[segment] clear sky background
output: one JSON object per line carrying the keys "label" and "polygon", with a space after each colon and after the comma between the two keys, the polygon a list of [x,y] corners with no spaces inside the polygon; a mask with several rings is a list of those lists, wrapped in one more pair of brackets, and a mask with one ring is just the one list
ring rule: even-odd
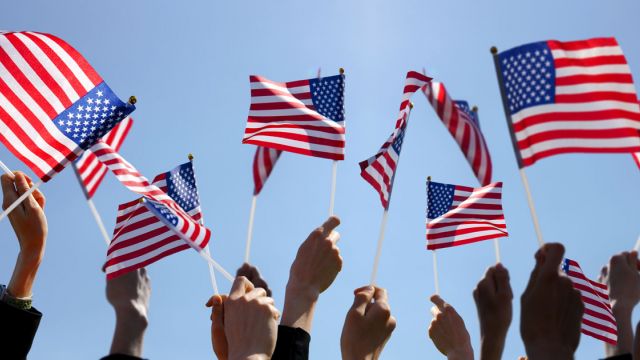
{"label": "clear sky background", "polygon": [[[519,334],[519,299],[532,268],[536,240],[507,129],[489,48],[494,44],[501,50],[529,42],[549,39],[572,40],[614,35],[622,46],[636,79],[640,79],[639,3],[635,1],[537,1],[527,4],[511,1],[237,1],[6,1],[0,12],[0,29],[45,31],[59,36],[78,48],[122,99],[135,94],[138,100],[134,126],[120,153],[149,178],[187,160],[187,154],[193,152],[206,224],[213,230],[212,256],[231,272],[242,263],[252,188],[251,164],[255,147],[241,144],[249,103],[249,74],[259,74],[280,82],[313,77],[320,66],[324,75],[336,74],[340,66],[346,69],[347,156],[338,169],[336,212],[342,218],[340,247],[344,261],[343,271],[319,300],[312,333],[311,359],[339,359],[339,334],[355,288],[369,282],[382,211],[377,194],[359,175],[358,162],[374,154],[393,129],[407,71],[423,69],[446,85],[453,96],[479,106],[480,120],[494,161],[494,180],[504,181],[504,206],[510,237],[501,241],[503,262],[510,271],[514,293],[514,318],[503,357],[512,359],[525,353]],[[431,254],[425,250],[425,179],[474,186],[478,184],[462,154],[421,93],[417,94],[397,173],[379,274],[379,284],[387,289],[398,326],[382,355],[383,359],[431,359],[441,357],[426,335],[431,316],[428,298],[434,291]],[[100,269],[107,251],[72,170],[68,169],[41,188],[48,198],[49,240],[34,292],[34,305],[45,314],[29,357],[33,359],[97,359],[109,351],[115,316],[104,296],[105,278]],[[568,256],[578,260],[592,278],[613,253],[632,248],[639,233],[640,172],[629,155],[574,155],[546,158],[527,170],[546,242],[563,242]],[[258,199],[252,260],[267,278],[281,309],[290,264],[301,241],[327,217],[331,161],[284,153]],[[153,287],[144,356],[153,359],[212,359],[209,312],[203,305],[212,293],[205,263],[192,251],[181,252],[148,267]],[[477,355],[479,332],[472,292],[485,269],[495,261],[492,242],[485,242],[439,251],[441,293],[464,317]],[[109,174],[94,199],[110,232],[113,227],[117,204],[136,198]],[[0,222],[0,282],[8,282],[18,250],[8,221]],[[602,357],[603,343],[583,335],[576,358]],[[3,147],[0,158],[13,169],[26,169]],[[226,293],[231,285],[219,275],[218,280]]]}

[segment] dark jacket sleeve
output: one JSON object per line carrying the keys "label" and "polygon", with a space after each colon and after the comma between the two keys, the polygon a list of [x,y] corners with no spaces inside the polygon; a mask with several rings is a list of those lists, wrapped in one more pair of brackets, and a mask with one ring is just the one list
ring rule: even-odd
{"label": "dark jacket sleeve", "polygon": [[310,339],[311,340],[309,333],[299,328],[293,328],[281,325],[278,328],[278,333],[276,345],[272,360],[304,360],[308,359]]}
{"label": "dark jacket sleeve", "polygon": [[26,359],[39,325],[42,315],[39,311],[34,308],[27,310],[22,310],[0,301],[0,350],[2,355],[9,359]]}
{"label": "dark jacket sleeve", "polygon": [[608,357],[602,360],[632,360],[632,355],[630,354],[621,354],[623,355],[618,355],[610,357]]}
{"label": "dark jacket sleeve", "polygon": [[112,354],[105,357],[101,358],[101,360],[144,360],[142,359],[134,356],[119,354]]}

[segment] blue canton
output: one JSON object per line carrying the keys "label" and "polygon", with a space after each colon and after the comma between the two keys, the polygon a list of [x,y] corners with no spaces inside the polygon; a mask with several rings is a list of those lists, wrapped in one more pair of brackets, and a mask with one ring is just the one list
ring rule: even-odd
{"label": "blue canton", "polygon": [[515,114],[524,109],[535,106],[549,104],[553,104],[555,99],[555,69],[552,54],[546,42],[538,42],[514,48],[499,54],[500,65],[510,113]]}
{"label": "blue canton", "polygon": [[565,258],[562,263],[562,270],[566,273],[568,273],[569,269],[569,259]]}
{"label": "blue canton", "polygon": [[135,110],[135,106],[122,102],[109,87],[106,83],[102,82],[52,120],[59,130],[83,149],[85,150],[92,146],[121,121]]}
{"label": "blue canton", "polygon": [[192,163],[188,162],[168,172],[166,180],[168,188],[168,194],[186,213],[200,206],[199,197],[197,190],[196,182],[194,173]]}
{"label": "blue canton", "polygon": [[456,100],[458,101],[454,101],[454,103],[458,109],[466,114],[469,118],[471,120],[479,127],[480,126],[478,117],[476,112],[473,112],[470,107],[467,101],[461,100]]}
{"label": "blue canton", "polygon": [[392,146],[395,152],[399,155],[400,155],[401,150],[403,143],[404,137],[405,135],[406,125],[403,125],[399,130],[396,135],[394,140]]}
{"label": "blue canton", "polygon": [[310,79],[309,81],[313,104],[317,112],[327,118],[336,122],[343,122],[345,118],[344,109],[344,87],[345,89],[344,75],[337,75],[318,79]]}
{"label": "blue canton", "polygon": [[159,218],[165,222],[167,222],[173,225],[173,227],[177,227],[178,223],[178,217],[174,214],[172,210],[168,209],[166,205],[160,203],[154,202],[156,201],[145,200],[145,205]]}
{"label": "blue canton", "polygon": [[428,181],[427,185],[428,203],[427,215],[428,219],[434,219],[441,216],[450,210],[453,203],[453,199],[456,186],[452,185]]}

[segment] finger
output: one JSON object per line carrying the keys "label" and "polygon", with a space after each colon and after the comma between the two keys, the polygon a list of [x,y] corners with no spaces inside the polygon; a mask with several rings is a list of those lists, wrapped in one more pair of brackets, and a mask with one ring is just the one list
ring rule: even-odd
{"label": "finger", "polygon": [[439,314],[441,313],[440,309],[436,306],[432,306],[430,309],[430,311],[432,315],[434,318]]}
{"label": "finger", "polygon": [[246,293],[254,289],[253,285],[247,278],[243,276],[235,277],[229,296],[231,298],[238,298],[242,296]]}
{"label": "finger", "polygon": [[335,231],[333,231],[329,234],[328,239],[334,244],[335,244],[339,241],[341,237],[339,232]]}
{"label": "finger", "polygon": [[375,287],[374,298],[375,302],[383,302],[387,303],[388,301],[388,294],[386,289],[382,288]]}
{"label": "finger", "polygon": [[23,173],[19,171],[18,171],[16,172],[15,173],[15,183],[16,189],[19,195],[21,195],[28,191],[30,188],[29,183]]}
{"label": "finger", "polygon": [[243,263],[240,268],[237,269],[236,273],[236,277],[241,276],[247,277],[249,280],[250,276],[249,276],[251,269],[251,265],[250,265],[247,263]]}
{"label": "finger", "polygon": [[3,174],[0,179],[1,179],[2,188],[3,194],[3,208],[5,209],[17,200],[18,196],[15,189],[14,180],[12,176],[13,175]]}
{"label": "finger", "polygon": [[439,295],[435,294],[436,295],[432,295],[430,299],[433,304],[441,311],[443,311],[444,307],[445,307],[446,303]]}
{"label": "finger", "polygon": [[245,295],[245,297],[248,301],[253,300],[259,298],[266,297],[266,293],[265,289],[261,288],[255,288],[249,292]]}
{"label": "finger", "polygon": [[371,301],[374,295],[375,290],[372,286],[368,286],[356,290],[353,304],[351,310],[355,311],[364,316],[365,315],[367,306]]}
{"label": "finger", "polygon": [[565,250],[563,245],[558,243],[548,243],[543,246],[542,250],[544,255],[544,259],[540,267],[540,276],[547,277],[557,277],[558,275],[560,265],[563,259],[564,254]]}
{"label": "finger", "polygon": [[496,292],[499,294],[511,294],[512,298],[512,292],[510,284],[510,279],[508,270],[500,264],[498,264],[495,271],[494,276],[496,288]]}
{"label": "finger", "polygon": [[638,259],[638,255],[637,251],[633,250],[635,251],[631,251],[627,257],[627,262],[630,268],[635,269]]}
{"label": "finger", "polygon": [[324,223],[321,228],[322,228],[323,235],[324,237],[328,237],[335,228],[340,224],[340,219],[336,216],[330,216]]}

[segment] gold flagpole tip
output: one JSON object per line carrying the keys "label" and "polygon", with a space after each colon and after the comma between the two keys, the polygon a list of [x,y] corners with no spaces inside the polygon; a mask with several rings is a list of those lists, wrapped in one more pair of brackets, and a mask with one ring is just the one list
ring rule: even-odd
{"label": "gold flagpole tip", "polygon": [[135,105],[137,102],[137,98],[134,96],[130,96],[128,101],[131,105]]}
{"label": "gold flagpole tip", "polygon": [[493,55],[495,55],[499,52],[498,51],[497,47],[493,46],[492,46],[490,50]]}
{"label": "gold flagpole tip", "polygon": [[194,156],[190,153],[189,152],[188,157],[189,161],[192,161],[194,158]]}
{"label": "gold flagpole tip", "polygon": [[412,102],[409,102],[409,105],[410,109],[413,109],[414,106]]}
{"label": "gold flagpole tip", "polygon": [[474,105],[471,110],[473,111],[471,112],[477,113],[478,111],[478,106],[476,106]]}
{"label": "gold flagpole tip", "polygon": [[427,179],[428,182],[432,181],[431,180],[431,176],[428,176]]}
{"label": "gold flagpole tip", "polygon": [[139,203],[143,203],[144,202],[144,198],[142,197],[140,198],[139,199]]}
{"label": "gold flagpole tip", "polygon": [[339,73],[342,75],[343,75],[345,71],[344,68],[340,67],[339,69]]}

